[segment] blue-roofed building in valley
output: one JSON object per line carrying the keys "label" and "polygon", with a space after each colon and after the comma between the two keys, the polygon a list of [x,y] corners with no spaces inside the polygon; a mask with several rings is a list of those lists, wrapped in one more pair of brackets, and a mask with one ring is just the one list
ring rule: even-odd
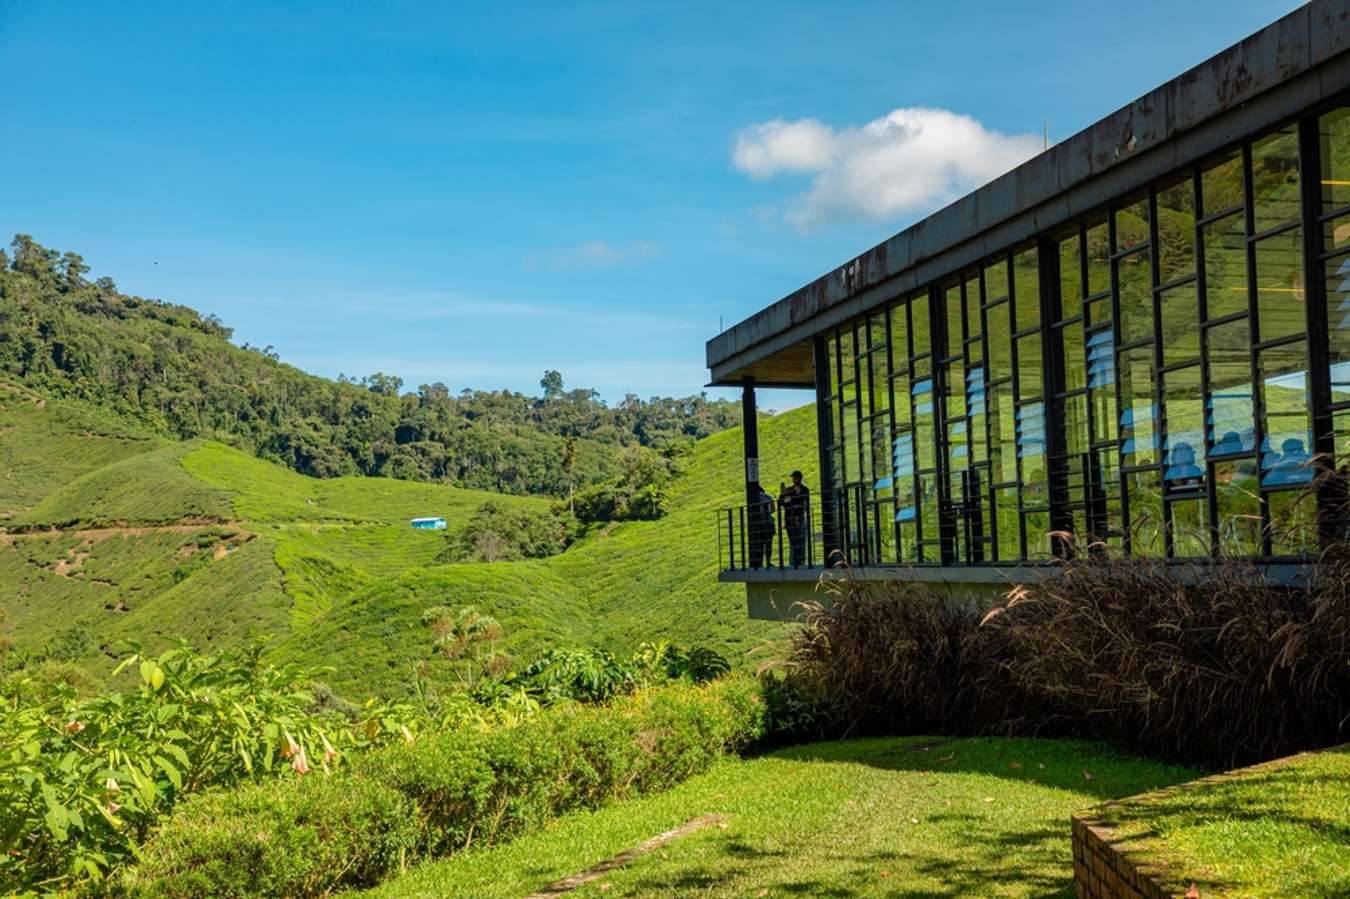
{"label": "blue-roofed building in valley", "polygon": [[422,517],[420,518],[415,518],[410,521],[412,528],[422,530],[443,530],[447,529],[447,523],[445,517]]}
{"label": "blue-roofed building in valley", "polygon": [[[1220,555],[1251,558],[1270,577],[1287,583],[1307,576],[1321,547],[1344,537],[1350,437],[1350,3],[1315,0],[711,339],[706,346],[712,385],[741,387],[745,406],[746,505],[719,513],[720,580],[746,583],[752,617],[780,617],[845,562],[859,580],[923,580],[972,595],[1055,574],[1055,559],[1091,549],[1169,560],[1191,570]],[[797,528],[798,557],[754,538],[760,467],[754,393],[757,386],[814,390],[820,480],[803,515],[780,515],[775,529]]]}

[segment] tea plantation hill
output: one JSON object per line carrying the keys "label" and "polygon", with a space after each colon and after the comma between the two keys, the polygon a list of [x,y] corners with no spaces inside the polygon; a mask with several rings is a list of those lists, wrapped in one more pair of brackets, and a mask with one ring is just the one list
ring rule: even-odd
{"label": "tea plantation hill", "polygon": [[[504,649],[521,659],[551,645],[595,645],[626,652],[649,638],[712,646],[742,664],[753,663],[753,649],[780,631],[746,620],[740,587],[715,583],[717,552],[713,510],[735,502],[740,485],[740,434],[732,429],[698,441],[668,489],[669,514],[656,521],[614,523],[590,532],[559,556],[525,561],[437,564],[436,558],[471,514],[488,499],[545,514],[555,499],[502,495],[435,484],[370,477],[311,478],[211,440],[172,441],[139,429],[97,407],[42,396],[10,383],[0,393],[0,588],[6,596],[6,635],[14,649],[73,659],[97,676],[108,672],[119,641],[133,639],[154,647],[179,636],[204,649],[230,648],[263,637],[273,658],[331,667],[330,685],[348,697],[406,692],[412,663],[431,658],[420,614],[429,605],[474,605],[504,623]],[[813,412],[807,407],[762,422],[762,455],[784,470],[805,468],[812,483]],[[407,519],[428,513],[446,516],[450,532],[414,532]]]}

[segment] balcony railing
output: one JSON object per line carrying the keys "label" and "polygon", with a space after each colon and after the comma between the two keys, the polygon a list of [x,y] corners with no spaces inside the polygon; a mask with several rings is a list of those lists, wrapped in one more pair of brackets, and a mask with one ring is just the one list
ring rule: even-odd
{"label": "balcony railing", "polygon": [[846,561],[856,565],[881,559],[880,530],[869,517],[874,510],[865,504],[865,496],[861,487],[834,492],[826,497],[812,497],[801,517],[794,517],[788,510],[775,506],[755,508],[742,505],[717,511],[719,570],[728,571],[830,567]]}

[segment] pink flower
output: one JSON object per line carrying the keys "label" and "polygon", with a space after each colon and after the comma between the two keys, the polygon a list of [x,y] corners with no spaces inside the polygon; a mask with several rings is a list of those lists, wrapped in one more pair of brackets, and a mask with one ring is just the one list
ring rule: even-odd
{"label": "pink flower", "polygon": [[288,731],[284,733],[286,745],[281,752],[281,758],[286,759],[291,758],[302,751]]}
{"label": "pink flower", "polygon": [[115,815],[120,810],[121,806],[114,802],[109,802],[105,807],[109,816]]}
{"label": "pink flower", "polygon": [[77,734],[84,730],[86,726],[81,721],[73,720],[68,723],[65,727],[66,732],[72,734]]}
{"label": "pink flower", "polygon": [[330,762],[336,758],[338,754],[337,750],[330,743],[326,736],[321,735],[321,740],[324,751],[324,758],[325,762]]}
{"label": "pink flower", "polygon": [[300,749],[293,759],[292,766],[296,773],[303,775],[308,773],[312,770],[308,763],[303,749]]}

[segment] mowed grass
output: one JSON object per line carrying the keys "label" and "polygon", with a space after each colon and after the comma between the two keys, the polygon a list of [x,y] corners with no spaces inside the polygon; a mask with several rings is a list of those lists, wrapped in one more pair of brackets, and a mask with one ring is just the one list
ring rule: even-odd
{"label": "mowed grass", "polygon": [[1166,883],[1179,893],[1196,884],[1204,897],[1350,897],[1350,746],[1322,752],[1299,755],[1274,765],[1235,772],[1177,789],[1135,797],[1101,810],[1102,821],[1116,827],[1130,853],[1167,871]]}
{"label": "mowed grass", "polygon": [[713,812],[725,815],[724,826],[713,826],[677,840],[568,894],[574,897],[878,897],[1036,897],[1073,896],[1069,814],[1086,806],[1190,779],[1193,771],[1114,753],[1097,744],[1071,741],[906,738],[854,740],[793,748],[748,761],[732,760],[662,795],[564,817],[542,831],[510,843],[425,865],[369,894],[380,897],[520,897],[590,867],[692,818]]}

